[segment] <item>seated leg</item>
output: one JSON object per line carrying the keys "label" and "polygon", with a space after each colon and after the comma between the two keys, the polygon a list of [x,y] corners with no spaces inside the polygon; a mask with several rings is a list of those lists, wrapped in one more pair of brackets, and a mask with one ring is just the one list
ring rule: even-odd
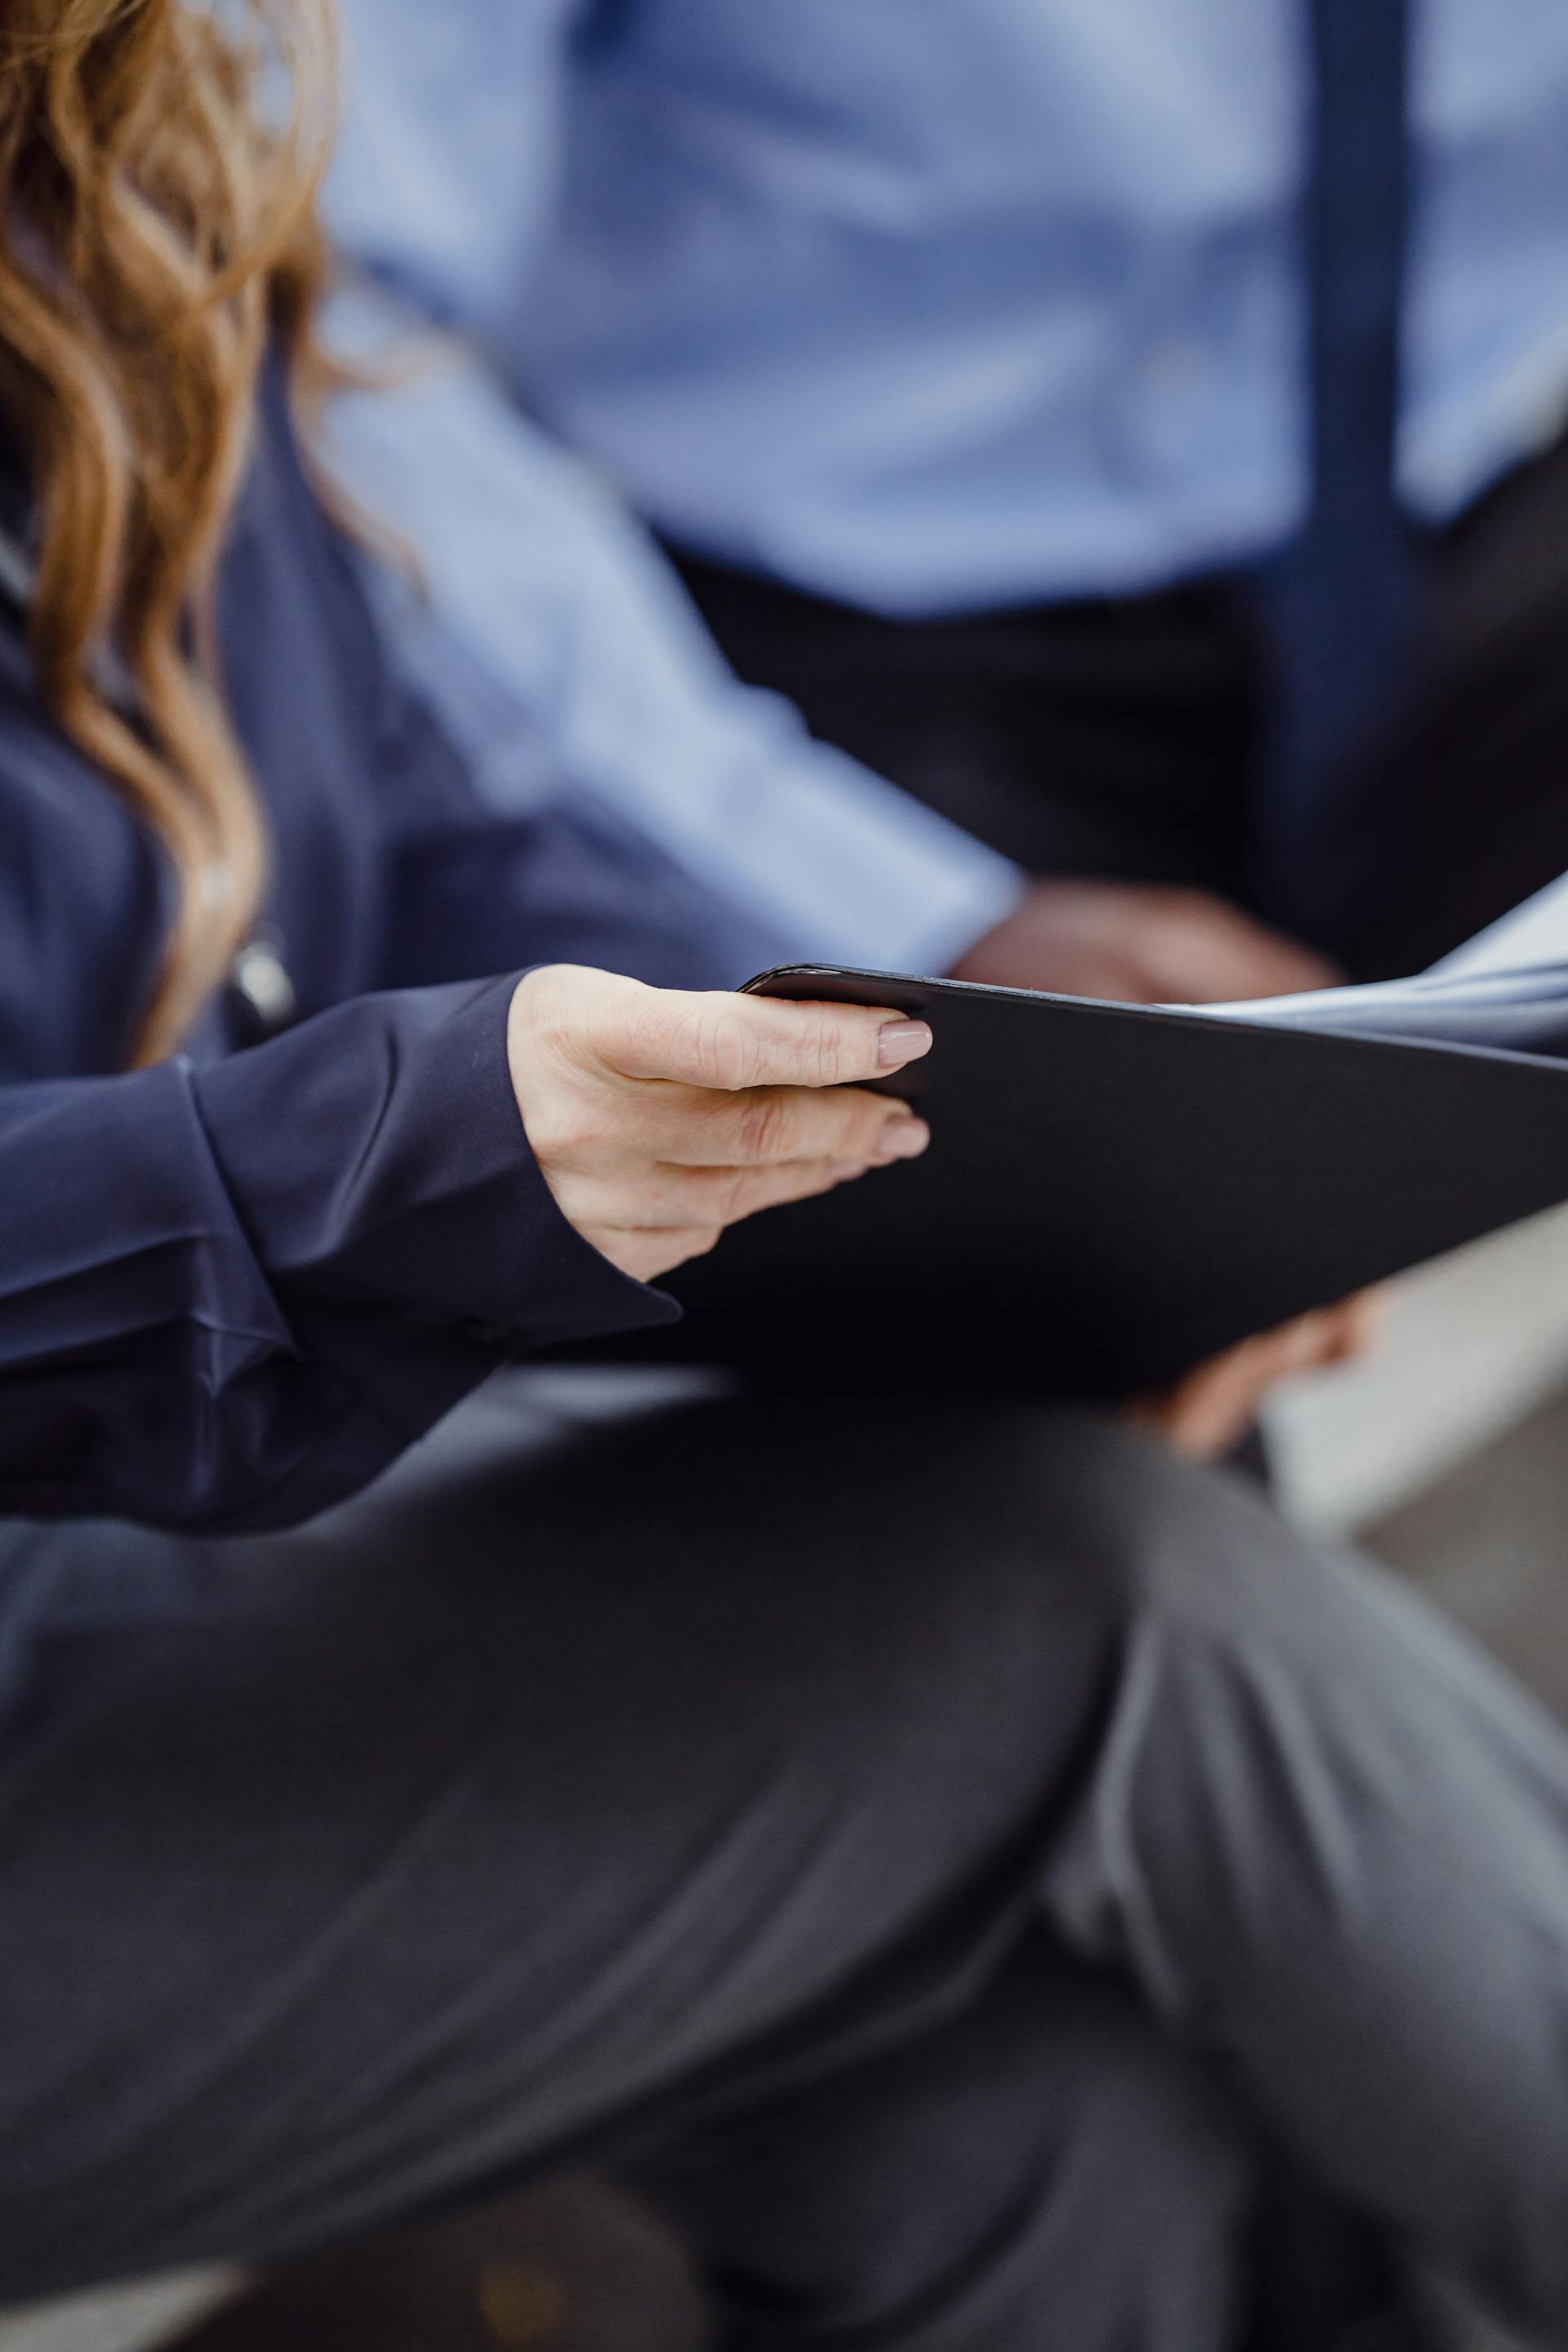
{"label": "seated leg", "polygon": [[8,1536],[0,1590],[0,2299],[212,2254],[271,2255],[383,2223],[528,2168],[620,2145],[626,2130],[683,2147],[706,2114],[778,2098],[962,2017],[1043,1925],[1123,1983],[1318,2179],[1568,2338],[1568,1743],[1454,1634],[1364,1570],[1321,1560],[1249,1499],[1105,1423],[1025,1408],[707,1406],[590,1441],[552,1466],[519,1459],[502,1402],[483,1397],[363,1498],[294,1535],[213,1543],[75,1526]]}

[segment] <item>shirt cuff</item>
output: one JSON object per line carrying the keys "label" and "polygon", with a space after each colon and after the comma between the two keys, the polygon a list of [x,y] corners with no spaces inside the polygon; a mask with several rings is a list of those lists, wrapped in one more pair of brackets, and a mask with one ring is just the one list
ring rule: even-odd
{"label": "shirt cuff", "polygon": [[1021,867],[961,835],[966,855],[932,872],[924,888],[918,888],[881,923],[868,928],[866,967],[926,977],[941,976],[952,971],[968,951],[1018,908],[1028,890],[1028,878]]}

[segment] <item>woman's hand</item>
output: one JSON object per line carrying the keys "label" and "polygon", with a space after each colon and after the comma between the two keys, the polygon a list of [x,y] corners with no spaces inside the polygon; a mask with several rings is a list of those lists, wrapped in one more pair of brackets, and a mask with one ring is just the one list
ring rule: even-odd
{"label": "woman's hand", "polygon": [[725,1227],[761,1209],[827,1191],[839,1182],[924,1150],[930,1131],[905,1106],[847,1083],[883,1076],[930,1050],[930,1027],[884,1010],[728,994],[663,991],[587,968],[556,964],[526,975],[511,999],[508,1039],[510,1076],[534,1160],[569,1223],[623,1272],[647,1281],[711,1248]]}
{"label": "woman's hand", "polygon": [[1373,1289],[1331,1307],[1307,1314],[1275,1330],[1249,1339],[1194,1370],[1173,1389],[1157,1396],[1137,1399],[1126,1408],[1128,1417],[1164,1438],[1174,1449],[1201,1460],[1214,1459],[1228,1452],[1247,1433],[1269,1391],[1281,1380],[1342,1363],[1364,1354],[1375,1342],[1382,1326],[1383,1293]]}

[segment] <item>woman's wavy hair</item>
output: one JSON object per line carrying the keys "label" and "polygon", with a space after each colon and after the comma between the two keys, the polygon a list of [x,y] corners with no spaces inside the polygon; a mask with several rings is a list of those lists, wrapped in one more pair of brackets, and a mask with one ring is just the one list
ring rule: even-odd
{"label": "woman's wavy hair", "polygon": [[[32,490],[37,585],[30,614],[30,652],[42,696],[63,730],[111,778],[163,846],[177,886],[176,907],[150,1000],[140,1011],[134,1058],[148,1063],[173,1050],[224,973],[253,919],[268,859],[261,810],[224,706],[210,613],[214,568],[250,440],[259,365],[269,340],[283,354],[297,406],[312,407],[331,379],[310,331],[326,262],[314,200],[331,131],[330,0],[0,0],[0,406],[27,468]],[[128,675],[136,708],[129,716],[104,683],[109,660]]]}

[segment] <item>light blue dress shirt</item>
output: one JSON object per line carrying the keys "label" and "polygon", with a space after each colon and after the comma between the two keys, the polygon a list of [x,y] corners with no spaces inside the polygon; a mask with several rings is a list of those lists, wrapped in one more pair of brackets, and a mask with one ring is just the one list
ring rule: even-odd
{"label": "light blue dress shirt", "polygon": [[[1147,586],[1257,557],[1287,537],[1304,502],[1301,289],[1292,246],[1305,119],[1305,0],[353,0],[347,141],[329,194],[338,232],[403,307],[462,329],[469,349],[441,375],[344,414],[342,447],[357,484],[425,552],[433,600],[406,642],[498,790],[528,747],[750,903],[800,950],[930,966],[949,960],[1016,895],[1012,870],[854,765],[809,744],[781,710],[728,680],[631,512],[693,548],[891,614],[921,615]],[[1401,484],[1416,512],[1447,517],[1562,425],[1568,399],[1568,6],[1561,0],[1416,0],[1417,207],[1406,331]]]}

